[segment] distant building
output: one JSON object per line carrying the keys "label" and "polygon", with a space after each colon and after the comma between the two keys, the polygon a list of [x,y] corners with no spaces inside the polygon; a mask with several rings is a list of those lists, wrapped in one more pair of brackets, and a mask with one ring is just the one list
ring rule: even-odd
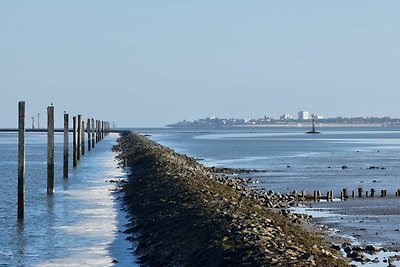
{"label": "distant building", "polygon": [[281,116],[280,115],[280,120],[293,120],[293,116],[292,116],[289,114],[285,114]]}
{"label": "distant building", "polygon": [[308,111],[299,111],[298,114],[298,120],[306,120],[310,119],[310,116]]}
{"label": "distant building", "polygon": [[320,115],[316,115],[316,119],[320,120],[324,119],[324,116]]}

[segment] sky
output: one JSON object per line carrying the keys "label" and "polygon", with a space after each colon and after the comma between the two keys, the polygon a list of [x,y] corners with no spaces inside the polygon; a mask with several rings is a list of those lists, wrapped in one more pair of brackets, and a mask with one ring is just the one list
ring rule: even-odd
{"label": "sky", "polygon": [[328,117],[375,116],[400,117],[400,2],[396,0],[373,1],[369,0],[302,1],[240,0],[140,0],[58,0],[0,0],[0,127],[17,127],[18,100],[26,100],[27,122],[39,113],[45,119],[46,107],[53,102],[56,114],[56,127],[62,126],[63,110],[72,115],[81,114],[86,118],[92,117],[107,121],[115,120],[118,127],[156,127],[184,120],[193,120],[214,115],[222,118],[277,117],[287,112],[296,117],[300,109]]}

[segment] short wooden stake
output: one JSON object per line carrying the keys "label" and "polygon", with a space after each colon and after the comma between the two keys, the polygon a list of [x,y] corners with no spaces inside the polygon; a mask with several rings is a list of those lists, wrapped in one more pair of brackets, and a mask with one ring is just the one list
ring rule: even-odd
{"label": "short wooden stake", "polygon": [[64,113],[64,134],[63,159],[63,177],[66,178],[68,177],[68,173],[69,157],[69,115],[66,113]]}
{"label": "short wooden stake", "polygon": [[358,188],[358,197],[361,198],[362,197],[363,189],[364,188]]}
{"label": "short wooden stake", "polygon": [[21,100],[18,104],[18,203],[17,218],[21,220],[24,219],[24,215],[25,193],[25,102]]}
{"label": "short wooden stake", "polygon": [[77,165],[78,159],[77,154],[77,117],[75,116],[73,116],[73,166],[76,167]]}
{"label": "short wooden stake", "polygon": [[53,193],[54,189],[54,108],[53,106],[49,106],[48,108],[47,106],[48,123],[47,127],[48,135],[48,149],[47,168],[47,193]]}
{"label": "short wooden stake", "polygon": [[343,198],[348,198],[348,190],[349,189],[345,188],[342,190],[343,196]]}

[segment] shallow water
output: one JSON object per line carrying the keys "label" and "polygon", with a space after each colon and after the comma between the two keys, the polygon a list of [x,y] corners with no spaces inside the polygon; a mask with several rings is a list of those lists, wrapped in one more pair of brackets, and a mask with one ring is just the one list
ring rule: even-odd
{"label": "shallow water", "polygon": [[[82,157],[77,168],[70,168],[70,175],[68,179],[62,178],[62,134],[56,134],[55,157],[55,191],[53,195],[47,195],[46,190],[47,177],[46,172],[47,164],[46,135],[39,133],[27,133],[26,146],[26,195],[25,218],[22,224],[16,220],[17,205],[17,158],[16,149],[17,133],[0,133],[0,164],[2,185],[0,189],[1,200],[0,207],[0,266],[92,266],[135,265],[131,250],[132,244],[125,240],[125,236],[119,232],[127,222],[120,202],[116,200],[117,196],[113,191],[115,185],[104,181],[126,178],[126,174],[118,166],[111,148],[115,143],[117,135],[110,135],[97,145],[94,150]],[[119,263],[112,263],[115,258]],[[72,167],[72,158],[69,163]]]}

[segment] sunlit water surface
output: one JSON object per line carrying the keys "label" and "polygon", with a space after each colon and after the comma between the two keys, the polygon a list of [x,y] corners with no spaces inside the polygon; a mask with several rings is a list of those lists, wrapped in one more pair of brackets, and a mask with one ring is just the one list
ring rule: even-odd
{"label": "sunlit water surface", "polygon": [[127,178],[125,172],[119,168],[111,148],[115,143],[117,135],[110,135],[98,144],[92,152],[86,151],[86,155],[82,157],[77,168],[72,168],[72,159],[70,159],[70,174],[68,179],[62,178],[62,134],[56,134],[55,157],[55,193],[47,196],[46,190],[47,178],[46,173],[47,163],[46,134],[36,133],[27,133],[26,140],[26,195],[25,218],[23,222],[17,222],[17,133],[0,133],[0,178],[1,182],[0,193],[0,266],[130,266],[135,265],[131,250],[132,244],[125,240],[126,236],[119,231],[125,229],[125,225],[128,221],[117,198],[119,194],[114,192],[115,185],[105,181]]}

